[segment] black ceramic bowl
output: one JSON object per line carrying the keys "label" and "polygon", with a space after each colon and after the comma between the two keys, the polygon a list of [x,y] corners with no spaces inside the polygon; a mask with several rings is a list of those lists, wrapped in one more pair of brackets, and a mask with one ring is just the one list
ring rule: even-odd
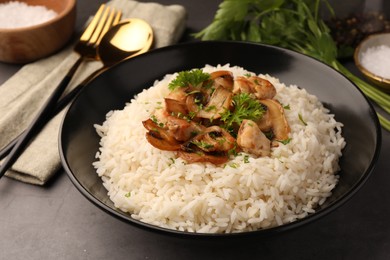
{"label": "black ceramic bowl", "polygon": [[[355,85],[333,69],[314,59],[285,49],[255,44],[232,42],[197,42],[158,49],[125,62],[105,72],[85,87],[71,106],[64,119],[60,135],[60,152],[63,165],[71,180],[80,192],[97,206],[114,216],[130,224],[147,229],[164,233],[188,236],[213,237],[239,236],[251,234],[268,235],[286,231],[311,222],[335,210],[357,192],[369,176],[378,157],[381,142],[380,127],[374,109]],[[268,229],[236,234],[205,234],[182,232],[165,229],[141,222],[115,208],[92,165],[99,146],[99,138],[92,125],[104,122],[107,111],[123,108],[126,102],[143,89],[152,86],[156,79],[160,79],[167,74],[190,69],[203,67],[207,64],[215,66],[228,63],[232,66],[239,66],[256,73],[267,73],[278,78],[287,85],[294,84],[306,88],[309,93],[316,95],[331,112],[335,114],[336,120],[344,123],[343,134],[347,143],[340,162],[341,167],[339,183],[334,190],[332,195],[314,214],[292,223]]]}

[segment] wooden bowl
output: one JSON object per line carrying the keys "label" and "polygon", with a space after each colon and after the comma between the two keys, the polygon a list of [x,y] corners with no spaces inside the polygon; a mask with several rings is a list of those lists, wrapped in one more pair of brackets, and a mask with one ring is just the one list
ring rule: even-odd
{"label": "wooden bowl", "polygon": [[[374,47],[382,46],[382,45],[390,47],[390,33],[379,33],[371,35],[366,38],[359,44],[355,50],[354,55],[354,60],[357,67],[367,79],[386,92],[390,92],[390,78],[386,78],[376,74],[362,64],[362,56],[369,48]],[[390,66],[388,63],[384,66],[388,67]]]}
{"label": "wooden bowl", "polygon": [[[0,61],[9,63],[22,64],[32,62],[49,55],[59,50],[68,42],[72,35],[74,30],[76,17],[76,0],[46,1],[48,0],[18,0],[32,6],[43,6],[56,12],[57,14],[54,18],[46,22],[37,25],[15,28],[2,28],[0,23]],[[0,0],[0,5],[10,1],[8,0]]]}

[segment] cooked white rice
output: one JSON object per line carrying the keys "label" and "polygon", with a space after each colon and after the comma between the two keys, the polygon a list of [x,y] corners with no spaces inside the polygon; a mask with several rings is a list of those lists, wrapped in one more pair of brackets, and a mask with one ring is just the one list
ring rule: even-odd
{"label": "cooked white rice", "polygon": [[[319,101],[316,97],[295,86],[287,87],[277,79],[268,75],[261,75],[273,83],[277,90],[276,98],[284,105],[289,105],[290,109],[284,111],[291,128],[291,142],[273,149],[270,157],[253,158],[242,153],[222,167],[201,163],[187,164],[181,158],[177,159],[174,152],[162,151],[151,146],[145,138],[146,130],[142,124],[155,110],[161,108],[164,96],[169,92],[167,85],[177,74],[166,77],[138,95],[120,111],[113,111],[107,114],[107,120],[101,125],[95,125],[96,129],[101,137],[100,148],[94,165],[106,188],[110,198],[121,211],[128,212],[134,218],[147,223],[181,231],[209,233],[240,232],[268,228],[292,222],[315,212],[316,207],[324,202],[338,182],[338,161],[345,143],[341,133],[342,124],[335,121],[334,117]],[[248,74],[243,68],[226,65],[215,67],[207,66],[202,69],[206,72],[224,69],[231,70],[235,76]]]}

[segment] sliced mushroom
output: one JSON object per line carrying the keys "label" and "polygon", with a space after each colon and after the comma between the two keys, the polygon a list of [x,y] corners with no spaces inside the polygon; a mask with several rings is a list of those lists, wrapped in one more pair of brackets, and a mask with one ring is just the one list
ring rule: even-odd
{"label": "sliced mushroom", "polygon": [[196,113],[203,108],[204,105],[207,104],[208,98],[209,98],[208,94],[200,91],[196,92],[194,92],[188,95],[186,99],[186,105],[187,109],[189,112]]}
{"label": "sliced mushroom", "polygon": [[220,70],[218,71],[217,71],[210,73],[210,78],[215,82],[212,84],[216,87],[220,87],[219,86],[223,87],[228,90],[231,91],[233,90],[234,83],[233,74],[232,72],[224,70]]}
{"label": "sliced mushroom", "polygon": [[257,76],[244,77],[240,76],[234,80],[234,85],[233,92],[234,94],[241,93],[249,93],[255,95],[257,99],[272,99],[276,94],[276,90],[272,83],[265,79]]}
{"label": "sliced mushroom", "polygon": [[148,119],[142,122],[144,126],[148,131],[146,134],[146,138],[149,143],[153,146],[161,150],[172,151],[176,151],[180,149],[181,148],[181,144],[174,139],[173,136],[168,133],[167,130],[157,124],[157,123],[150,119]]}
{"label": "sliced mushroom", "polygon": [[156,132],[150,131],[146,133],[146,138],[149,143],[156,148],[167,151],[176,151],[180,150],[181,147],[179,143],[176,142],[172,143],[164,139],[158,138],[160,137],[153,134]]}
{"label": "sliced mushroom", "polygon": [[284,114],[284,109],[282,105],[276,100],[272,99],[265,99],[259,101],[266,106],[269,114],[269,121],[271,122],[272,130],[274,135],[274,139],[278,141],[280,141],[287,140],[289,136],[290,130],[290,128]]}
{"label": "sliced mushroom", "polygon": [[205,107],[203,109],[199,110],[196,116],[199,117],[208,119],[212,120],[220,118],[222,113],[228,109],[229,109],[232,103],[232,92],[222,87],[217,87],[211,96],[209,101]]}
{"label": "sliced mushroom", "polygon": [[166,121],[166,127],[169,134],[176,140],[182,142],[188,141],[191,138],[197,135],[201,132],[202,132],[205,127],[196,123],[195,122],[173,116],[167,116]]}
{"label": "sliced mushroom", "polygon": [[235,139],[225,130],[218,126],[212,126],[207,128],[200,134],[194,137],[191,142],[197,146],[202,150],[206,152],[227,152],[234,148],[236,144]]}
{"label": "sliced mushroom", "polygon": [[188,113],[186,102],[184,102],[174,99],[169,98],[165,98],[165,109],[169,114],[178,115],[187,115]]}
{"label": "sliced mushroom", "polygon": [[208,154],[200,152],[197,153],[193,152],[187,152],[180,150],[177,155],[188,163],[204,162],[208,162],[217,165],[219,165],[227,162],[229,158],[227,154],[223,153],[224,154]]}
{"label": "sliced mushroom", "polygon": [[272,130],[272,123],[270,113],[267,107],[264,105],[266,107],[265,111],[262,116],[261,119],[256,122],[259,128],[262,132],[267,132]]}
{"label": "sliced mushroom", "polygon": [[270,141],[259,128],[255,122],[251,120],[243,120],[240,126],[237,137],[237,143],[240,148],[245,152],[253,155],[257,157],[268,156],[270,153],[271,142]]}
{"label": "sliced mushroom", "polygon": [[177,88],[169,93],[166,97],[167,99],[171,99],[179,101],[177,102],[185,103],[186,98],[187,98],[188,93],[188,88]]}

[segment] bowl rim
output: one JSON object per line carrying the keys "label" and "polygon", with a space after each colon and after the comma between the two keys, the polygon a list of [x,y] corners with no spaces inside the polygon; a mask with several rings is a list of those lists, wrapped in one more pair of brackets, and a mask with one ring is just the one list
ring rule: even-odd
{"label": "bowl rim", "polygon": [[[67,0],[66,3],[65,9],[63,10],[59,13],[53,18],[45,22],[33,25],[20,27],[12,28],[1,28],[1,25],[0,28],[0,33],[14,33],[33,30],[45,27],[55,23],[59,21],[76,9],[76,0]],[[43,6],[47,8],[47,6],[45,5],[40,5]],[[26,4],[28,3],[24,2],[22,2]],[[3,2],[6,3],[8,2]]]}
{"label": "bowl rim", "polygon": [[362,45],[366,43],[374,38],[377,38],[385,35],[389,35],[390,37],[390,33],[377,33],[370,35],[363,39],[358,45],[355,49],[353,57],[355,63],[357,67],[365,76],[381,83],[390,85],[390,78],[386,78],[378,75],[370,71],[365,67],[362,64],[360,60],[359,55],[362,51]]}

